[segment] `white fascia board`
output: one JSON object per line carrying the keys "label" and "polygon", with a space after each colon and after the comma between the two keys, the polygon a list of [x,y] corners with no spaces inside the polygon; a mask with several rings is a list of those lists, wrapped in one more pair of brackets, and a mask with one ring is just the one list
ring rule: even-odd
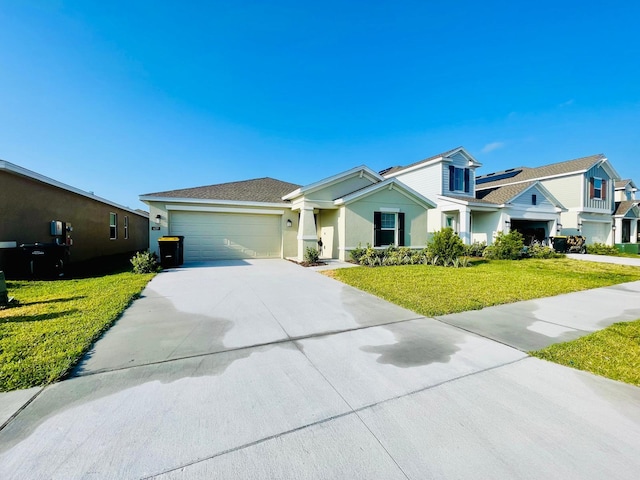
{"label": "white fascia board", "polygon": [[443,195],[439,195],[438,198],[440,201],[439,206],[446,206],[446,202],[457,205],[462,205],[469,206],[476,210],[484,209],[484,211],[495,211],[500,208],[505,206],[496,204],[492,205],[486,203],[474,202],[475,198],[471,197],[467,200],[449,197]]}
{"label": "white fascia board", "polygon": [[286,210],[266,209],[234,208],[226,207],[182,205],[166,205],[166,211],[173,211],[199,212],[222,213],[239,213],[246,214],[269,215],[284,215],[285,211]]}
{"label": "white fascia board", "polygon": [[385,179],[365,165],[362,165],[321,180],[311,184],[301,187],[281,198],[284,200],[289,200],[305,194],[311,193],[355,175],[359,173],[375,183],[383,181]]}
{"label": "white fascia board", "polygon": [[392,188],[410,198],[414,201],[428,208],[436,208],[436,204],[398,180],[394,178],[390,178],[381,182],[353,193],[352,193],[334,201],[334,205],[346,205],[367,196],[385,188]]}
{"label": "white fascia board", "polygon": [[614,213],[607,209],[602,209],[588,208],[581,207],[577,208],[573,208],[568,210],[571,211],[581,213],[585,213],[590,214],[588,213],[607,215],[614,215],[612,214]]}
{"label": "white fascia board", "polygon": [[145,203],[154,202],[169,204],[180,203],[208,204],[211,205],[229,205],[246,206],[290,208],[291,204],[283,202],[282,203],[262,202],[240,201],[190,198],[159,197],[142,195],[138,198]]}
{"label": "white fascia board", "polygon": [[0,169],[16,175],[24,177],[44,183],[60,189],[65,190],[101,203],[103,203],[145,218],[149,217],[148,211],[144,213],[116,203],[95,195],[55,180],[4,160],[0,160]]}

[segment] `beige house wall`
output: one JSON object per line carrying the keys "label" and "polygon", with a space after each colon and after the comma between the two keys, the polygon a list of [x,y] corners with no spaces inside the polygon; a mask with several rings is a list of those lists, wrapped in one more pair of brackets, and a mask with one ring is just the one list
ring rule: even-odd
{"label": "beige house wall", "polygon": [[[148,218],[138,213],[110,205],[58,187],[0,170],[0,242],[15,241],[19,245],[23,243],[50,243],[54,239],[50,234],[50,221],[57,220],[69,223],[73,226],[71,254],[71,262],[83,261],[98,257],[132,252],[148,248],[149,243]],[[110,213],[117,213],[118,239],[110,240]],[[124,238],[124,217],[128,217],[129,227],[129,239]]]}

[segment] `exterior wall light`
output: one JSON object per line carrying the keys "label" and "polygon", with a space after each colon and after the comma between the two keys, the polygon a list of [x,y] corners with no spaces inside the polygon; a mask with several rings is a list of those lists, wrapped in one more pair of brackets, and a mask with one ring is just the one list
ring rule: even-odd
{"label": "exterior wall light", "polygon": [[292,221],[289,219],[287,219],[286,225],[288,228],[292,227]]}
{"label": "exterior wall light", "polygon": [[615,222],[613,225],[612,223],[612,229],[615,233],[616,227]]}
{"label": "exterior wall light", "polygon": [[155,222],[156,224],[160,224],[161,220],[161,215],[159,214],[158,213],[155,217]]}
{"label": "exterior wall light", "polygon": [[558,223],[557,226],[557,234],[560,234],[562,230],[563,227],[561,223]]}
{"label": "exterior wall light", "polygon": [[579,233],[580,232],[581,232],[583,225],[582,221],[580,220],[578,223],[577,229]]}
{"label": "exterior wall light", "polygon": [[505,226],[507,229],[510,228],[511,224],[510,220],[505,220]]}

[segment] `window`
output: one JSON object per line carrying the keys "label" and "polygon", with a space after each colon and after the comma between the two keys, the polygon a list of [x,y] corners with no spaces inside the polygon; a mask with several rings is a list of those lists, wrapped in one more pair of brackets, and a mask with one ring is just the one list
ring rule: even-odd
{"label": "window", "polygon": [[391,245],[404,246],[404,213],[374,212],[374,247]]}
{"label": "window", "polygon": [[124,216],[124,239],[129,239],[129,218],[128,216]]}
{"label": "window", "polygon": [[596,177],[590,177],[590,199],[599,199],[606,200],[606,180]]}
{"label": "window", "polygon": [[537,196],[536,194],[532,194],[531,199],[532,205],[537,205]]}
{"label": "window", "polygon": [[117,214],[115,213],[110,213],[109,216],[110,235],[110,239],[117,239]]}
{"label": "window", "polygon": [[449,167],[449,191],[458,191],[468,193],[470,192],[470,169],[466,168],[458,168],[451,165]]}

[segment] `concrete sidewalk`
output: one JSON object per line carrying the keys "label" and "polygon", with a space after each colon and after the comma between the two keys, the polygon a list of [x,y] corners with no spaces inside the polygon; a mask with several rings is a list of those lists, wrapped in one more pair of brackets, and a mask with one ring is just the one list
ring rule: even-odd
{"label": "concrete sidewalk", "polygon": [[604,263],[608,263],[622,265],[626,265],[640,267],[640,256],[637,257],[639,258],[627,257],[607,256],[603,255],[579,254],[568,254],[567,257],[572,259],[586,261]]}
{"label": "concrete sidewalk", "polygon": [[19,410],[0,432],[0,478],[323,478],[636,478],[640,465],[640,389],[526,356],[527,350],[577,336],[618,321],[640,318],[640,282],[432,319],[422,317],[289,262],[268,260],[194,265],[162,273],[151,282],[143,295],[99,342],[76,370],[75,377],[42,389],[0,395],[0,413],[6,417]]}

